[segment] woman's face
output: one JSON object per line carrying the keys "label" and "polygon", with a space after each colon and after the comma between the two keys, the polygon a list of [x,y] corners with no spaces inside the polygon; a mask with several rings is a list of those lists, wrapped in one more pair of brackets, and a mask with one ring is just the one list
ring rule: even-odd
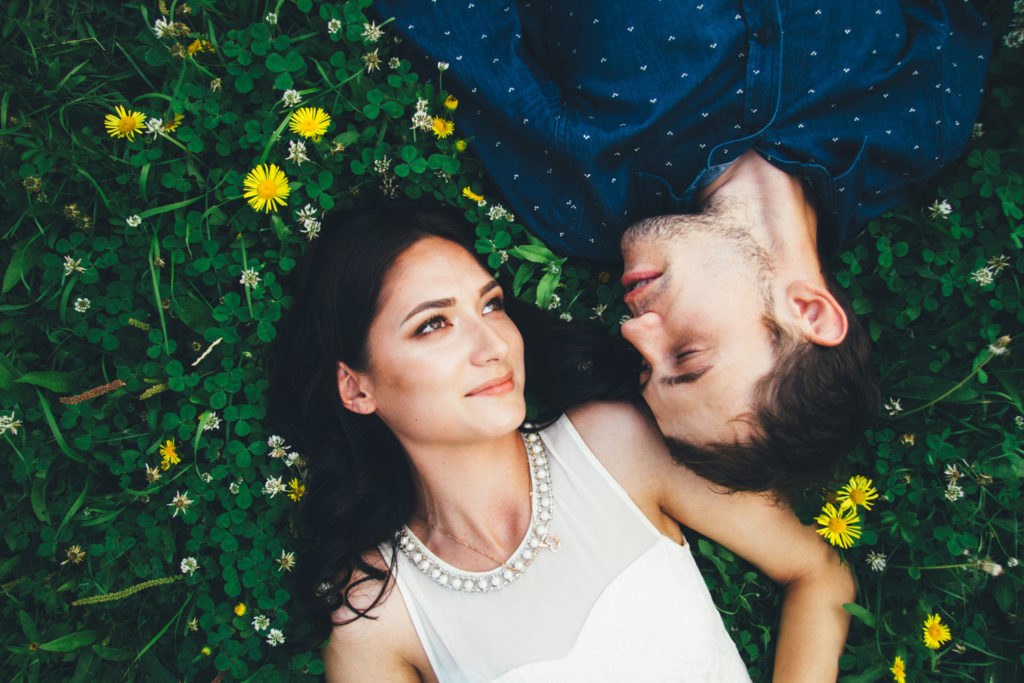
{"label": "woman's face", "polygon": [[358,374],[365,393],[371,398],[376,412],[407,448],[416,443],[432,444],[492,438],[515,430],[525,418],[523,338],[504,310],[502,289],[463,247],[439,237],[425,237],[411,246],[395,260],[382,289],[380,308],[368,331],[368,370]]}

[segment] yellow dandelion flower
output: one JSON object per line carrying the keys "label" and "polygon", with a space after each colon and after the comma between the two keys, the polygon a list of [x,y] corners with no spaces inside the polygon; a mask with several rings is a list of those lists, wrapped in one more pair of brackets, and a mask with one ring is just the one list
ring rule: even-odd
{"label": "yellow dandelion flower", "polygon": [[450,94],[444,101],[444,107],[450,111],[453,111],[457,109],[459,102],[457,98]]}
{"label": "yellow dandelion flower", "polygon": [[900,656],[896,656],[894,660],[893,665],[890,669],[894,679],[898,683],[905,683],[906,679],[905,666],[904,662]]}
{"label": "yellow dandelion flower", "polygon": [[437,137],[441,139],[448,137],[454,130],[454,125],[452,121],[438,117],[433,117],[432,122],[432,130]]}
{"label": "yellow dandelion flower", "polygon": [[236,604],[234,608],[234,613],[238,616],[243,616],[246,612],[246,604],[240,602],[240,603]]}
{"label": "yellow dandelion flower", "polygon": [[127,138],[133,141],[135,133],[140,132],[146,120],[146,116],[140,112],[134,111],[127,112],[123,106],[119,105],[116,108],[116,114],[109,114],[105,116],[104,124],[110,136],[117,138]]}
{"label": "yellow dandelion flower", "polygon": [[203,52],[214,52],[215,50],[213,46],[209,41],[197,39],[188,45],[187,50],[189,56],[193,56],[198,53]]}
{"label": "yellow dandelion flower", "polygon": [[462,193],[463,196],[479,204],[480,202],[484,201],[484,197],[473,192],[469,186],[463,188]]}
{"label": "yellow dandelion flower", "polygon": [[859,507],[863,507],[868,511],[873,505],[872,501],[878,498],[878,494],[876,490],[873,486],[872,480],[860,475],[854,475],[849,481],[838,493],[837,499],[840,503],[842,508],[851,508],[855,510]]}
{"label": "yellow dandelion flower", "polygon": [[305,491],[305,485],[296,478],[293,478],[288,485],[288,497],[297,502],[301,499]]}
{"label": "yellow dandelion flower", "polygon": [[861,532],[859,525],[860,519],[854,509],[846,508],[837,509],[833,504],[827,503],[822,509],[822,514],[815,518],[816,522],[823,526],[816,531],[826,538],[830,544],[844,548],[848,548],[853,545],[854,539],[860,538]]}
{"label": "yellow dandelion flower", "polygon": [[931,649],[937,649],[952,638],[949,627],[941,622],[941,617],[937,614],[933,614],[925,619],[923,626],[923,639],[925,646]]}
{"label": "yellow dandelion flower", "polygon": [[304,107],[293,112],[290,119],[289,130],[306,138],[316,138],[324,134],[331,122],[330,117],[322,108]]}
{"label": "yellow dandelion flower", "polygon": [[169,439],[159,447],[159,453],[162,459],[160,468],[166,471],[172,465],[180,463],[180,458],[176,451],[176,446],[173,439]]}
{"label": "yellow dandelion flower", "polygon": [[459,152],[463,152],[467,149],[468,145],[467,141],[463,139],[458,139],[455,144],[455,149]]}
{"label": "yellow dandelion flower", "polygon": [[290,192],[288,177],[274,164],[257,166],[249,172],[244,181],[244,196],[255,211],[276,212],[278,205],[283,206]]}
{"label": "yellow dandelion flower", "polygon": [[206,656],[210,656],[212,652],[211,648],[208,646],[204,646],[201,650],[202,654]]}
{"label": "yellow dandelion flower", "polygon": [[166,118],[162,129],[166,132],[172,132],[180,126],[184,118],[184,114],[175,114],[171,115],[169,114]]}

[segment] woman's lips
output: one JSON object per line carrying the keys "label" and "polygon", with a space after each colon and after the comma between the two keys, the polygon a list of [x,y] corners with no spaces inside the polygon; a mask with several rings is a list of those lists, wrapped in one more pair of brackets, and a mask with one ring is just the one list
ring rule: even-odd
{"label": "woman's lips", "polygon": [[475,397],[482,396],[502,396],[508,393],[514,389],[515,385],[513,374],[510,370],[506,375],[482,384],[466,395]]}

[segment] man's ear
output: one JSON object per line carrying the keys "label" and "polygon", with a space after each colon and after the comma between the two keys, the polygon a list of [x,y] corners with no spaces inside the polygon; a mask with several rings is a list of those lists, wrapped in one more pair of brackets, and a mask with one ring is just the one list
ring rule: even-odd
{"label": "man's ear", "polygon": [[339,396],[344,407],[353,413],[362,414],[370,414],[376,411],[376,405],[369,391],[369,383],[366,375],[355,371],[343,362],[337,361],[337,380]]}
{"label": "man's ear", "polygon": [[804,280],[798,280],[789,284],[786,290],[786,300],[789,312],[793,315],[796,326],[805,339],[818,345],[830,347],[839,345],[845,339],[848,329],[848,319],[842,307],[824,285]]}

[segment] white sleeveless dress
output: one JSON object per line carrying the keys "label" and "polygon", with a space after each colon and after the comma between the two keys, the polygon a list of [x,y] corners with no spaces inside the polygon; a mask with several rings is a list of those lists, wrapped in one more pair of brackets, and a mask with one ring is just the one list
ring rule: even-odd
{"label": "white sleeveless dress", "polygon": [[[747,670],[726,630],[687,545],[680,546],[659,532],[590,451],[565,415],[540,433],[547,449],[553,505],[549,531],[562,540],[557,553],[543,548],[521,575],[497,591],[464,593],[437,584],[399,551],[395,573],[397,586],[434,671],[441,682],[461,682],[686,681],[717,682],[750,681]],[[451,567],[425,550],[430,561],[442,570],[467,574]],[[391,546],[382,546],[382,555],[391,562]]]}

